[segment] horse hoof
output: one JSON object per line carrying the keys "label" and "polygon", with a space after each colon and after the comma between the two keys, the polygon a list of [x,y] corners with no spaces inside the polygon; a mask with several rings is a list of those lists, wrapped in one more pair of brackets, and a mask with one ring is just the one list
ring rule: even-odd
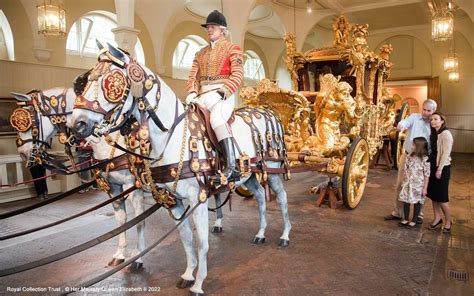
{"label": "horse hoof", "polygon": [[134,262],[130,265],[129,270],[132,272],[137,272],[141,270],[142,268],[143,270],[143,263],[141,262]]}
{"label": "horse hoof", "polygon": [[224,230],[221,229],[223,228],[219,226],[214,226],[211,231],[213,233],[220,233]]}
{"label": "horse hoof", "polygon": [[285,248],[289,246],[290,241],[285,239],[280,239],[278,246],[282,248]]}
{"label": "horse hoof", "polygon": [[115,267],[113,266],[117,266],[125,261],[126,260],[122,259],[113,258],[108,264],[108,266]]}
{"label": "horse hoof", "polygon": [[204,293],[200,293],[189,291],[188,296],[204,296]]}
{"label": "horse hoof", "polygon": [[186,280],[182,278],[179,278],[181,279],[177,282],[176,286],[181,289],[188,288],[189,288],[194,285],[195,280]]}
{"label": "horse hoof", "polygon": [[265,238],[255,237],[252,242],[252,244],[256,245],[265,243]]}

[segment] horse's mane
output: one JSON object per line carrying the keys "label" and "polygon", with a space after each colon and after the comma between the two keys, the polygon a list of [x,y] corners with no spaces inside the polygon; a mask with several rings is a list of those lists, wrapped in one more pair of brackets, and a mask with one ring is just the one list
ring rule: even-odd
{"label": "horse's mane", "polygon": [[73,87],[75,94],[79,96],[80,95],[83,93],[84,89],[87,84],[89,75],[92,70],[93,69],[91,69],[86,72],[79,75],[74,79],[73,83]]}

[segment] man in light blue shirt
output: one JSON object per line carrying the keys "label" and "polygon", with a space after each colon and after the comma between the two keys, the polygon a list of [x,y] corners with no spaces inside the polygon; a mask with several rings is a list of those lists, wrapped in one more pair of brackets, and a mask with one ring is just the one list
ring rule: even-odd
{"label": "man in light blue shirt", "polygon": [[[391,214],[383,218],[386,220],[400,220],[403,216],[403,203],[399,201],[399,196],[401,188],[401,184],[405,175],[405,167],[406,155],[411,153],[413,141],[414,138],[419,137],[424,137],[430,144],[430,136],[431,132],[430,117],[436,111],[437,105],[435,101],[427,98],[422,105],[422,113],[413,113],[407,118],[399,122],[397,126],[397,131],[409,130],[404,144],[404,150],[407,151],[400,156],[400,164],[398,168],[398,173],[395,191],[395,197],[394,208]],[[420,224],[423,222],[423,212],[422,209],[416,222]],[[407,216],[406,220],[410,220]]]}

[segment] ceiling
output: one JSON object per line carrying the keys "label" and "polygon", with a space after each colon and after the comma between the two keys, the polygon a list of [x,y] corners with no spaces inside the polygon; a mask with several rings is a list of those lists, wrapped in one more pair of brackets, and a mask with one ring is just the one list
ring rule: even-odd
{"label": "ceiling", "polygon": [[342,6],[347,8],[348,7],[353,7],[358,6],[371,4],[383,2],[387,2],[387,1],[361,0],[337,0],[338,3]]}
{"label": "ceiling", "polygon": [[260,6],[255,7],[250,14],[249,19],[250,22],[257,21],[259,21],[272,17],[273,13],[272,9],[267,6],[262,5],[258,5]]}
{"label": "ceiling", "polygon": [[305,0],[273,0],[273,2],[287,7],[289,8],[293,8],[294,7],[298,9],[307,9],[310,4],[312,9],[325,9],[326,7],[320,4],[320,1],[316,0],[309,0],[311,1]]}
{"label": "ceiling", "polygon": [[[367,10],[360,10],[358,11],[345,13],[350,23],[369,24],[369,29],[370,31],[390,28],[421,25],[430,23],[431,14],[426,3],[413,3],[404,5],[387,7],[383,7]],[[327,17],[317,24],[324,28],[332,30],[332,25],[334,16]]]}
{"label": "ceiling", "polygon": [[[248,33],[258,37],[269,38],[281,38],[285,32],[284,28],[280,19],[273,11],[271,8],[265,5],[257,5],[251,12],[249,18]],[[205,1],[191,1],[186,4],[186,10],[192,14],[205,19],[210,11],[217,10],[221,11],[221,0],[207,0]],[[225,5],[224,7],[224,13],[225,11]]]}
{"label": "ceiling", "polygon": [[[185,5],[187,10],[194,15],[204,18],[206,18],[211,11],[216,10],[222,11],[221,2],[220,0],[208,0],[202,1],[188,1]],[[249,21],[258,21],[267,18],[271,17],[273,13],[271,9],[268,6],[260,5],[253,9],[249,17]],[[227,8],[224,5],[224,15]]]}
{"label": "ceiling", "polygon": [[207,0],[205,1],[190,1],[185,4],[187,10],[193,14],[201,17],[206,18],[208,14],[212,11],[218,9],[216,10],[222,11],[221,5],[221,1],[219,0]]}
{"label": "ceiling", "polygon": [[284,25],[283,27],[282,22],[276,13],[274,13],[272,9],[267,6],[263,5],[259,5],[253,9],[250,15],[249,20],[248,28],[247,32],[257,37],[270,38],[281,38],[285,32]]}
{"label": "ceiling", "polygon": [[[332,30],[333,19],[338,15],[345,14],[351,23],[368,24],[370,32],[392,28],[415,26],[424,25],[429,25],[431,20],[431,14],[426,0],[270,0],[276,5],[283,6],[286,12],[294,7],[299,10],[306,10],[310,4],[314,14],[320,13],[329,15],[318,22],[318,26],[328,30]],[[285,30],[280,19],[270,5],[259,5],[253,9],[249,17],[248,32],[255,36],[267,38],[282,38]],[[186,7],[189,12],[200,17],[205,18],[209,12],[215,9],[221,10],[221,0],[194,0],[187,2]],[[454,17],[459,18],[465,17],[468,15],[463,11],[459,9]]]}

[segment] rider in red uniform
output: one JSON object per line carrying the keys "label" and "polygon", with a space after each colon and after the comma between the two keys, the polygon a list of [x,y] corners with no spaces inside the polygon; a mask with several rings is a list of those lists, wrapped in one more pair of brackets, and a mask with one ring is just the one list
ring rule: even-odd
{"label": "rider in red uniform", "polygon": [[[230,127],[227,123],[234,109],[235,103],[235,93],[242,83],[243,75],[243,60],[241,48],[225,39],[227,32],[227,24],[224,15],[216,10],[215,10],[208,15],[205,25],[201,24],[206,30],[210,44],[202,49],[196,54],[189,76],[187,85],[188,93],[186,100],[188,104],[194,102],[199,104],[209,110],[211,114],[211,125],[219,141],[219,144],[226,160],[226,165],[222,172],[229,182],[239,180],[239,174],[235,168],[236,165],[233,139]],[[219,180],[220,176],[214,177],[214,179]]]}

